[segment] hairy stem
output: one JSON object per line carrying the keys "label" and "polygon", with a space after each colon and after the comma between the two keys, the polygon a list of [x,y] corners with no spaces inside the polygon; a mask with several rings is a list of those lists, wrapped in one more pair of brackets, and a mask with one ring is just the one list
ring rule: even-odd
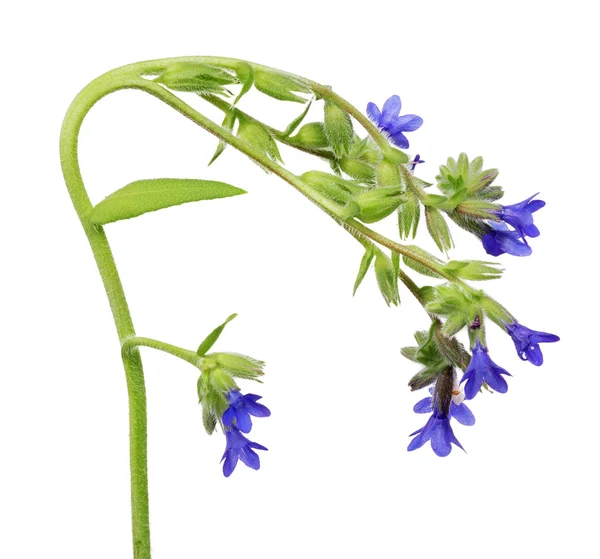
{"label": "hairy stem", "polygon": [[177,346],[149,338],[133,336],[123,341],[122,346],[122,352],[126,354],[131,352],[140,347],[147,347],[159,350],[170,354],[196,366],[201,358],[195,352],[181,348]]}

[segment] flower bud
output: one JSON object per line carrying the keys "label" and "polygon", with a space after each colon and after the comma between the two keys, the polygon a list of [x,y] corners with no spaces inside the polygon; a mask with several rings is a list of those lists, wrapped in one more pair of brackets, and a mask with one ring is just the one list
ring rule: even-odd
{"label": "flower bud", "polygon": [[374,223],[388,216],[392,213],[403,203],[405,199],[402,192],[399,188],[374,188],[358,195],[353,201],[360,208],[360,212],[356,213],[356,217],[365,223]]}
{"label": "flower bud", "polygon": [[325,148],[329,146],[324,130],[323,123],[319,122],[306,123],[301,127],[296,135],[290,138],[291,141],[306,148],[319,149]]}
{"label": "flower bud", "polygon": [[333,201],[341,205],[345,205],[351,202],[357,196],[366,190],[362,187],[338,176],[319,171],[310,171],[303,174],[300,178],[316,191]]}
{"label": "flower bud", "polygon": [[200,93],[213,93],[220,94],[229,93],[223,86],[229,84],[233,84],[238,82],[237,78],[223,69],[211,65],[193,62],[176,62],[168,65],[165,69],[154,81],[162,84],[171,90]]}
{"label": "flower bud", "polygon": [[388,160],[382,160],[377,169],[377,183],[378,187],[392,187],[399,188],[401,185],[399,169],[399,165]]}
{"label": "flower bud", "polygon": [[375,170],[372,165],[359,159],[349,158],[342,158],[339,162],[340,168],[348,175],[356,179],[358,179],[364,182],[372,182],[375,176]]}
{"label": "flower bud", "polygon": [[399,304],[398,282],[398,276],[391,259],[381,252],[378,252],[376,256],[374,268],[379,288],[387,305],[390,306],[390,304],[397,305]]}
{"label": "flower bud", "polygon": [[234,377],[249,379],[255,379],[263,375],[264,362],[245,355],[232,353],[217,353],[212,355],[220,367],[230,374]]}
{"label": "flower bud", "polygon": [[324,127],[325,135],[335,154],[339,157],[347,155],[354,138],[352,121],[347,112],[330,101],[326,101],[324,109]]}

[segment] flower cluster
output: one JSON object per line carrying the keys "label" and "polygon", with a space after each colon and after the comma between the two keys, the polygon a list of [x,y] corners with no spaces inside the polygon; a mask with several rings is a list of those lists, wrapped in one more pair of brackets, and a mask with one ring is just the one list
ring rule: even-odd
{"label": "flower cluster", "polygon": [[227,478],[232,474],[239,460],[252,469],[256,470],[260,469],[260,459],[254,449],[263,450],[268,450],[267,448],[246,438],[242,433],[250,433],[252,426],[251,416],[258,417],[267,417],[271,415],[270,409],[263,405],[256,402],[262,397],[254,394],[242,395],[238,389],[230,389],[226,395],[229,406],[222,414],[222,418],[226,439],[226,448],[221,461],[224,461],[223,468],[223,473]]}
{"label": "flower cluster", "polygon": [[545,206],[545,202],[541,200],[533,200],[537,193],[525,200],[513,205],[502,206],[493,214],[502,221],[491,221],[487,224],[492,229],[482,237],[482,244],[487,253],[493,256],[498,256],[505,253],[516,256],[529,256],[533,251],[526,241],[526,237],[536,237],[540,234],[539,229],[533,224],[533,213]]}

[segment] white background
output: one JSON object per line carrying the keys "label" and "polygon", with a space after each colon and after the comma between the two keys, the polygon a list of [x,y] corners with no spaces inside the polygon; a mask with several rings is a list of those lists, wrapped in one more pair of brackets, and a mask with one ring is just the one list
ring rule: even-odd
{"label": "white background", "polygon": [[[182,559],[243,554],[247,559],[313,557],[598,557],[598,390],[595,267],[598,139],[597,36],[590,2],[371,2],[365,4],[254,2],[219,4],[196,2],[29,2],[3,7],[0,135],[2,143],[0,443],[0,557],[7,558],[130,558],[128,443],[126,390],[114,327],[93,258],[62,181],[57,150],[61,120],[72,98],[86,83],[111,68],[146,59],[195,54],[239,57],[280,68],[329,84],[359,108],[399,93],[406,112],[422,115],[426,124],[410,136],[411,154],[420,153],[427,163],[419,167],[420,177],[431,180],[448,155],[483,155],[487,165],[498,168],[508,204],[540,191],[548,206],[535,215],[542,235],[533,241],[531,258],[502,257],[504,279],[484,286],[527,326],[561,335],[561,343],[543,346],[546,361],[540,369],[520,361],[509,338],[492,329],[489,338],[492,358],[513,373],[508,394],[480,395],[471,405],[478,424],[454,429],[469,454],[456,449],[442,460],[427,447],[407,454],[408,435],[426,421],[410,410],[423,395],[410,393],[405,385],[417,367],[400,357],[398,348],[410,344],[413,330],[427,327],[426,316],[405,290],[401,308],[387,309],[370,274],[354,299],[350,296],[362,249],[353,239],[290,187],[229,148],[214,166],[206,168],[216,140],[164,105],[138,92],[120,92],[94,107],[82,128],[80,156],[84,178],[94,203],[134,179],[167,176],[220,179],[250,191],[244,197],[182,206],[107,227],[138,333],[191,348],[231,312],[240,313],[214,349],[244,352],[268,361],[265,384],[243,387],[263,395],[273,417],[256,421],[251,438],[268,446],[258,473],[240,465],[229,480],[220,473],[223,436],[204,434],[196,392],[197,371],[165,354],[143,350],[149,405],[149,455],[153,557]],[[255,92],[241,103],[281,128],[299,112],[300,105],[271,101]],[[456,258],[486,258],[477,239],[455,230]],[[282,148],[283,159],[294,173],[325,166]],[[394,235],[393,219],[379,228]]]}

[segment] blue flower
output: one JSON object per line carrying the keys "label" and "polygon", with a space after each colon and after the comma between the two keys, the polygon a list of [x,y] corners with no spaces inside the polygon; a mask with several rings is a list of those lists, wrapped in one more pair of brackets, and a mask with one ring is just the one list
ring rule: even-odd
{"label": "blue flower", "polygon": [[467,381],[465,387],[465,397],[472,400],[477,394],[481,388],[484,381],[492,389],[500,393],[506,393],[508,389],[507,381],[500,375],[505,375],[512,376],[507,371],[494,363],[488,355],[488,350],[477,340],[473,349],[471,361],[460,382]]}
{"label": "blue flower", "polygon": [[402,132],[416,131],[423,123],[423,118],[412,114],[399,116],[401,108],[401,101],[399,95],[393,95],[384,103],[382,111],[379,110],[378,106],[371,102],[367,106],[367,115],[380,129],[388,134],[394,144],[403,149],[409,148],[409,141]]}
{"label": "blue flower", "polygon": [[418,402],[413,409],[416,413],[432,413],[425,426],[408,436],[416,436],[408,446],[408,452],[419,448],[429,441],[431,441],[431,446],[436,455],[443,457],[451,453],[451,443],[464,450],[462,446],[455,436],[450,425],[450,420],[453,416],[460,424],[471,426],[475,423],[475,418],[471,411],[464,403],[457,404],[451,402],[448,414],[445,414],[439,410],[438,405],[434,406],[434,397],[428,397]]}
{"label": "blue flower", "polygon": [[410,170],[412,173],[417,165],[418,164],[426,163],[424,162],[426,161],[421,159],[419,154],[417,154],[413,160],[408,163],[411,164]]}
{"label": "blue flower", "polygon": [[521,325],[517,322],[504,324],[515,345],[518,354],[521,359],[529,361],[534,365],[539,366],[543,363],[543,355],[538,343],[543,343],[556,342],[560,340],[559,336],[552,334],[533,330]]}
{"label": "blue flower", "polygon": [[242,433],[250,433],[252,426],[251,415],[257,417],[267,417],[271,415],[270,410],[265,406],[256,402],[262,397],[254,394],[241,394],[239,390],[233,389],[227,392],[226,396],[230,405],[223,414],[222,419],[224,426],[231,426],[235,418],[236,422],[235,425]]}
{"label": "blue flower", "polygon": [[221,461],[225,460],[223,467],[223,474],[228,478],[234,470],[239,459],[246,465],[255,470],[260,469],[260,460],[258,454],[252,449],[268,450],[267,448],[246,438],[234,424],[226,428],[225,434],[226,438],[226,448]]}
{"label": "blue flower", "polygon": [[545,206],[545,202],[541,200],[532,200],[538,193],[521,202],[513,205],[502,206],[500,210],[495,214],[506,223],[514,228],[524,238],[525,236],[536,237],[540,234],[539,229],[533,224],[533,213]]}
{"label": "blue flower", "polygon": [[489,225],[493,230],[483,235],[482,240],[483,246],[487,253],[494,256],[498,256],[505,253],[516,256],[527,256],[532,253],[532,249],[526,242],[519,231],[511,230],[505,223],[490,222]]}

